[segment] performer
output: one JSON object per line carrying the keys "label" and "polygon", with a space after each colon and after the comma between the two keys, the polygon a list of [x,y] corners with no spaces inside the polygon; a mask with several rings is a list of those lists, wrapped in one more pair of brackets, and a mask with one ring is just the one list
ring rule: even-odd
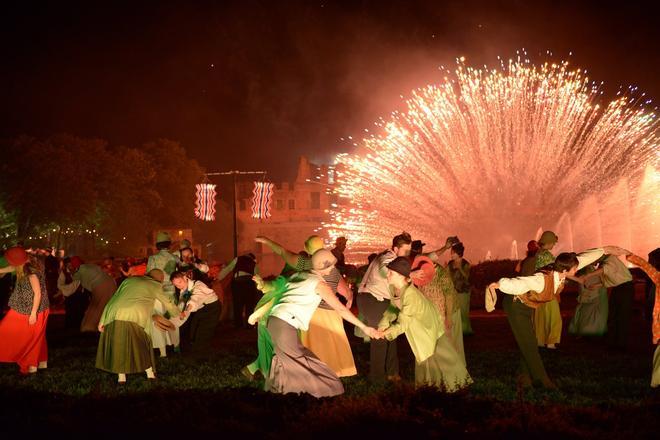
{"label": "performer", "polygon": [[178,316],[180,312],[170,297],[163,292],[164,273],[159,269],[153,269],[144,277],[137,276],[128,278],[124,281],[104,309],[98,328],[101,333],[97,351],[96,368],[113,373],[118,374],[118,383],[122,384],[126,382],[126,374],[144,372],[149,379],[155,379],[155,361],[151,338],[151,334],[154,322],[167,326],[174,327],[171,323],[163,323],[163,318],[158,315],[153,315],[154,305],[156,301],[160,302],[166,310],[174,316]]}
{"label": "performer", "polygon": [[447,266],[451,275],[454,287],[458,294],[458,303],[461,316],[462,330],[463,335],[470,335],[474,334],[469,317],[471,291],[470,280],[470,263],[463,257],[465,249],[463,243],[459,242],[451,245],[451,258]]}
{"label": "performer", "polygon": [[[560,343],[562,328],[562,319],[558,299],[554,299],[539,306],[534,312],[534,321],[537,344],[541,347],[547,346],[550,349],[556,349],[556,344]],[[538,241],[540,248],[536,256],[535,270],[541,269],[553,263],[555,259],[551,251],[558,241],[557,235],[551,231],[544,231]]]}
{"label": "performer", "polygon": [[210,347],[211,340],[216,329],[220,313],[220,303],[215,292],[203,282],[190,279],[184,272],[174,271],[170,277],[174,286],[181,291],[181,305],[183,322],[180,323],[180,333],[182,354],[199,358],[207,355]]}
{"label": "performer", "polygon": [[622,254],[622,249],[610,246],[606,247],[589,250],[577,255],[573,253],[563,253],[559,255],[551,267],[531,276],[512,278],[502,278],[497,282],[490,284],[486,290],[486,308],[489,312],[494,310],[495,304],[497,298],[496,289],[506,294],[503,299],[504,308],[514,336],[521,352],[521,372],[518,381],[524,386],[530,386],[534,384],[539,384],[545,388],[557,388],[548,376],[541,359],[536,341],[532,319],[532,312],[541,304],[546,303],[557,297],[562,292],[564,280],[568,277],[573,276],[580,269],[592,263],[602,256],[605,252],[613,254]]}
{"label": "performer", "polygon": [[67,269],[72,275],[72,283],[66,283],[66,278],[61,276],[58,280],[58,287],[65,297],[74,293],[80,285],[91,294],[90,301],[80,326],[80,332],[96,332],[98,326],[99,320],[105,306],[116,290],[117,286],[115,280],[109,275],[99,266],[95,264],[86,264],[79,256],[73,256],[69,261]]}
{"label": "performer", "polygon": [[578,303],[575,312],[568,329],[569,333],[581,336],[602,336],[607,332],[608,310],[608,297],[607,288],[603,285],[602,268],[597,270],[594,263],[582,269],[581,273],[583,282],[580,286],[580,292],[577,299]]}
{"label": "performer", "polygon": [[647,262],[640,257],[624,250],[628,261],[638,266],[648,275],[656,289],[655,302],[653,307],[652,334],[652,342],[657,345],[653,358],[653,367],[652,372],[651,387],[655,388],[660,387],[660,300],[658,300],[657,289],[660,284],[660,261],[657,260],[660,255],[660,248],[657,248],[649,254],[649,261]]}
{"label": "performer", "polygon": [[445,333],[443,319],[439,311],[410,281],[411,264],[407,257],[398,257],[387,264],[387,280],[392,289],[391,303],[381,320],[378,327],[386,339],[393,340],[404,332],[415,357],[415,382],[416,386],[432,385],[447,391],[453,392],[471,383],[472,379],[468,373],[464,362]]}
{"label": "performer", "polygon": [[228,265],[234,268],[233,277],[231,284],[231,288],[233,299],[233,314],[235,328],[249,328],[247,321],[249,315],[253,312],[257,302],[258,292],[253,277],[259,273],[255,254],[249,253],[236,258]]}
{"label": "performer", "polygon": [[[368,327],[355,317],[347,308],[342,305],[321,277],[329,274],[337,260],[329,250],[321,249],[312,256],[312,272],[300,272],[293,275],[287,280],[287,286],[278,303],[272,307],[263,307],[259,312],[270,313],[266,327],[273,343],[275,353],[265,386],[266,390],[279,393],[308,393],[316,397],[332,396],[344,393],[343,385],[335,373],[300,343],[296,330],[307,330],[309,321],[322,299],[341,315],[343,319],[359,327],[373,339],[381,336],[374,328]],[[272,285],[255,276],[258,288],[266,293],[271,291]],[[250,317],[253,323],[259,316]]]}
{"label": "performer", "polygon": [[[357,301],[360,312],[369,326],[377,326],[389,306],[391,296],[387,279],[387,265],[397,257],[409,257],[411,250],[412,239],[409,233],[403,232],[393,238],[391,248],[378,255],[370,264],[360,285]],[[381,382],[386,379],[395,381],[400,380],[399,371],[399,365],[396,344],[396,338],[385,340],[370,340],[370,366],[369,379],[373,382]]]}
{"label": "performer", "polygon": [[526,276],[533,275],[536,270],[536,255],[539,250],[539,246],[538,242],[534,240],[530,240],[527,244],[527,251],[526,258],[520,261],[516,267],[516,272],[521,276]]}
{"label": "performer", "polygon": [[[177,267],[177,259],[169,250],[171,243],[171,238],[169,234],[165,232],[159,232],[156,237],[156,247],[159,253],[149,256],[146,270],[149,272],[154,269],[158,269],[164,272],[163,289],[164,294],[169,297],[171,302],[177,303],[175,296],[175,289],[171,282],[170,277]],[[167,353],[166,349],[167,345],[173,345],[176,352],[179,350],[179,329],[175,328],[171,330],[164,330],[154,324],[151,334],[152,338],[153,347],[158,349],[161,357],[166,357]],[[156,300],[154,308],[155,313],[165,318],[169,317],[164,306],[160,300]]]}
{"label": "performer", "polygon": [[[310,321],[308,330],[301,331],[301,341],[303,345],[314,353],[317,357],[331,368],[340,377],[356,375],[357,371],[348,339],[346,335],[341,316],[331,307],[322,300],[320,304],[315,311]],[[266,244],[284,258],[287,267],[282,273],[309,271],[312,267],[312,261],[310,257],[301,253],[296,254],[285,249],[280,245],[264,237],[257,237],[256,241]],[[346,299],[346,307],[350,309],[353,299],[353,293],[335,266],[323,278],[335,294],[339,294]],[[305,242],[305,252],[311,255],[323,248],[323,241],[319,236],[311,235]]]}
{"label": "performer", "polygon": [[464,364],[466,364],[465,358],[461,314],[461,310],[459,306],[458,294],[455,289],[451,276],[448,269],[440,264],[437,255],[442,252],[437,251],[431,254],[434,259],[434,275],[430,283],[419,288],[420,292],[437,307],[443,319],[445,333],[445,337],[449,339]]}
{"label": "performer", "polygon": [[20,374],[37,373],[37,369],[47,368],[48,354],[46,336],[46,329],[49,313],[49,303],[43,271],[38,270],[36,265],[31,262],[25,250],[17,246],[8,249],[3,256],[9,265],[0,269],[0,274],[15,272],[17,281],[9,299],[9,310],[0,322],[0,362],[10,362],[18,364]]}

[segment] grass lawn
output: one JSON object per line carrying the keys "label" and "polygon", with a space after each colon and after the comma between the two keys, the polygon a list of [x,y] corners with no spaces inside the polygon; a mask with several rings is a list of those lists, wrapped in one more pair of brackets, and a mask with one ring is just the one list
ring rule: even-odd
{"label": "grass lawn", "polygon": [[[62,316],[53,315],[49,324],[49,369],[28,377],[19,377],[16,365],[0,364],[0,433],[20,428],[23,433],[40,431],[86,433],[104,436],[129,435],[134,432],[168,434],[194,431],[213,432],[232,437],[335,437],[365,433],[384,436],[401,433],[420,438],[452,435],[503,436],[532,433],[536,436],[616,437],[627,436],[653,437],[660,424],[660,395],[649,387],[653,351],[648,330],[636,310],[630,352],[623,354],[609,351],[604,339],[580,339],[564,334],[558,351],[542,350],[546,368],[559,387],[559,391],[519,390],[514,382],[519,356],[505,317],[477,312],[472,320],[476,335],[464,338],[468,368],[475,382],[468,390],[450,396],[432,389],[412,389],[413,359],[404,337],[399,340],[399,355],[404,383],[373,388],[364,378],[368,365],[368,346],[355,338],[351,340],[360,376],[344,379],[346,393],[338,398],[316,399],[308,396],[274,395],[261,391],[262,382],[248,382],[238,371],[256,355],[256,330],[236,330],[224,323],[218,328],[211,357],[207,362],[192,362],[174,353],[157,362],[157,382],[151,383],[142,375],[129,375],[127,386],[117,387],[116,376],[94,369],[97,336],[80,336],[62,328]],[[563,307],[571,307],[570,301],[565,301]],[[564,329],[570,318],[564,317]]]}

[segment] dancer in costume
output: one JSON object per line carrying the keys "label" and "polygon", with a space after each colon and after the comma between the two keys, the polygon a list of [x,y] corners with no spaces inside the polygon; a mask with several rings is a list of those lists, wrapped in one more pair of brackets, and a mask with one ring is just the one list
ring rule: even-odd
{"label": "dancer in costume", "polygon": [[[301,344],[297,334],[297,330],[307,330],[309,322],[322,299],[340,314],[342,318],[359,327],[373,339],[381,336],[374,328],[368,327],[355,317],[336,297],[322,277],[328,275],[334,267],[336,260],[330,251],[322,249],[314,253],[312,260],[313,268],[311,272],[298,272],[287,279],[285,291],[281,295],[278,303],[271,308],[265,306],[261,310],[270,314],[267,321],[267,329],[273,343],[275,352],[265,386],[266,390],[279,393],[308,393],[316,397],[334,396],[343,393],[343,386],[337,375],[308,349]],[[255,276],[258,288],[266,293],[270,293],[274,286]],[[250,317],[252,321],[260,316]]]}
{"label": "dancer in costume", "polygon": [[[459,243],[457,237],[448,237],[445,244],[442,248],[436,250],[425,254],[432,262],[433,268],[432,276],[430,282],[421,286],[415,277],[415,269],[411,273],[411,278],[413,282],[426,297],[434,303],[442,315],[445,328],[445,333],[452,343],[458,354],[465,363],[465,358],[462,327],[461,310],[459,304],[458,294],[454,286],[453,282],[449,269],[441,263],[440,256],[455,244]],[[417,263],[413,263],[414,269]]]}
{"label": "dancer in costume", "polygon": [[46,329],[49,313],[49,303],[44,274],[35,263],[31,261],[23,247],[12,247],[5,252],[4,257],[9,265],[0,269],[1,274],[15,272],[16,276],[16,283],[8,301],[9,309],[0,322],[0,362],[10,362],[18,364],[21,374],[37,373],[37,369],[47,368],[48,355],[46,337]]}
{"label": "dancer in costume", "polygon": [[438,387],[449,392],[453,392],[471,383],[472,379],[467,371],[464,359],[457,352],[446,334],[442,316],[434,303],[425,297],[411,282],[410,276],[411,266],[409,259],[405,257],[397,257],[387,265],[388,272],[387,279],[392,291],[390,304],[379,324],[378,328],[386,339],[393,340],[404,332],[415,357],[415,385],[420,386],[429,385]]}
{"label": "dancer in costume", "polygon": [[648,275],[656,290],[655,301],[652,314],[652,342],[657,345],[653,358],[653,363],[651,383],[651,387],[655,388],[660,387],[660,300],[658,300],[657,289],[660,284],[660,248],[657,248],[649,254],[649,261],[647,262],[640,257],[624,250],[628,261],[638,266]]}
{"label": "dancer in costume", "polygon": [[[331,368],[340,377],[352,376],[357,374],[354,358],[343,324],[342,317],[329,305],[322,301],[311,318],[308,329],[301,331],[301,341],[303,345],[314,353],[317,357]],[[280,245],[264,237],[257,237],[257,241],[266,244],[283,257],[290,269],[298,272],[311,270],[311,258],[306,255],[296,254],[286,250]],[[350,309],[353,299],[353,293],[335,266],[333,269],[323,276],[324,280],[335,294],[339,294],[346,299],[346,307]],[[308,238],[305,243],[305,250],[310,256],[323,247],[323,241],[320,237],[313,235]]]}
{"label": "dancer in costume", "polygon": [[[389,306],[391,295],[387,278],[387,264],[399,256],[408,257],[411,251],[412,240],[410,234],[403,232],[393,238],[391,248],[378,255],[370,264],[360,285],[357,301],[360,313],[365,319],[367,324],[371,326],[377,326]],[[400,380],[396,339],[386,340],[370,340],[370,368],[369,377],[370,381],[377,383],[387,379],[395,381]]]}
{"label": "dancer in costume", "polygon": [[153,269],[144,277],[137,276],[128,278],[124,281],[104,309],[98,329],[101,333],[97,351],[96,368],[117,374],[119,383],[126,383],[126,374],[144,372],[150,380],[155,378],[155,361],[151,338],[154,320],[160,322],[163,318],[153,314],[155,302],[159,301],[168,312],[174,316],[178,316],[180,312],[173,302],[171,297],[163,292],[164,273],[158,269]]}
{"label": "dancer in costume", "polygon": [[608,310],[608,298],[607,289],[603,284],[602,269],[596,269],[595,263],[584,268],[578,274],[582,277],[583,282],[580,286],[580,291],[577,299],[578,303],[573,317],[568,328],[568,333],[580,336],[602,336],[607,332]]}
{"label": "dancer in costume", "polygon": [[182,351],[184,355],[200,358],[208,355],[212,338],[218,323],[221,305],[215,292],[202,281],[190,279],[184,272],[175,271],[170,277],[172,283],[181,293],[181,300],[180,305],[183,321],[179,326]]}
{"label": "dancer in costume", "polygon": [[[164,293],[175,305],[178,301],[175,297],[175,289],[170,279],[171,274],[176,270],[177,264],[177,257],[168,251],[171,244],[171,238],[169,234],[165,232],[159,232],[156,237],[156,245],[158,252],[148,258],[146,271],[149,272],[154,269],[158,269],[164,272],[163,291]],[[153,347],[158,349],[161,357],[166,357],[166,349],[167,345],[173,345],[177,352],[179,348],[179,329],[175,328],[171,330],[164,330],[154,322],[154,327],[151,332]],[[165,308],[160,300],[156,300],[154,308],[155,313],[166,318],[171,317],[166,312]]]}
{"label": "dancer in costume", "polygon": [[462,331],[463,335],[470,335],[474,334],[469,316],[471,292],[470,279],[470,263],[463,257],[465,249],[463,243],[459,242],[451,245],[451,258],[447,266],[451,275],[454,287],[458,293],[459,310],[461,315]]}
{"label": "dancer in costume", "polygon": [[609,306],[608,329],[608,341],[611,347],[623,351],[627,350],[630,336],[630,324],[632,316],[632,312],[634,295],[634,286],[632,280],[632,275],[624,263],[618,257],[609,254],[604,260],[602,264],[604,287],[611,288]]}
{"label": "dancer in costume", "polygon": [[69,261],[67,269],[72,275],[72,282],[67,284],[62,276],[58,280],[58,289],[66,296],[72,295],[80,286],[91,293],[90,301],[80,326],[80,332],[96,332],[98,326],[99,320],[105,306],[116,290],[117,286],[115,280],[109,275],[99,266],[95,264],[85,264],[81,258],[77,256],[73,256]]}
{"label": "dancer in costume", "polygon": [[526,276],[533,275],[536,270],[536,255],[540,249],[538,242],[534,240],[530,240],[527,244],[527,249],[526,258],[520,261],[516,267],[516,272],[521,276]]}
{"label": "dancer in costume", "polygon": [[[558,299],[552,299],[552,300],[539,306],[534,312],[534,321],[537,344],[541,347],[546,346],[550,349],[555,349],[561,338],[562,326],[562,321]],[[553,263],[555,258],[550,251],[554,247],[558,240],[557,235],[551,231],[544,231],[538,241],[540,249],[536,256],[535,270],[541,269]]]}
{"label": "dancer in costume", "polygon": [[562,291],[565,279],[570,276],[574,276],[577,271],[599,259],[605,252],[613,254],[622,253],[619,248],[608,246],[606,247],[589,250],[577,255],[573,253],[563,253],[558,256],[552,266],[531,276],[512,278],[502,278],[497,282],[490,284],[486,290],[486,308],[489,312],[494,310],[497,297],[496,288],[504,293],[503,304],[514,336],[521,352],[521,370],[519,378],[520,384],[524,386],[538,384],[546,388],[556,388],[555,384],[548,377],[539,353],[532,320],[533,312],[539,305],[546,303],[557,297]]}
{"label": "dancer in costume", "polygon": [[233,300],[233,314],[235,328],[248,328],[247,320],[249,316],[254,310],[259,293],[252,278],[259,273],[255,254],[249,253],[237,257],[229,264],[234,266],[233,278],[231,282],[231,289]]}

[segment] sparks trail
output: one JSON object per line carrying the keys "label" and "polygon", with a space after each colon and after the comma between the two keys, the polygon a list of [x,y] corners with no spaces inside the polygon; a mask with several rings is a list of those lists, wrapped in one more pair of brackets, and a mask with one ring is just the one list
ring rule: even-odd
{"label": "sparks trail", "polygon": [[[633,88],[604,104],[600,84],[591,83],[583,70],[569,70],[567,62],[536,65],[519,58],[492,70],[467,67],[461,58],[454,72],[447,72],[443,82],[415,90],[407,101],[407,112],[393,112],[389,121],[375,124],[383,128],[384,134],[363,139],[353,154],[341,154],[336,161],[342,165],[336,192],[344,202],[331,212],[333,221],[325,226],[331,237],[342,235],[350,237],[355,258],[382,249],[392,237],[404,229],[439,246],[447,235],[460,234],[474,258],[481,259],[489,250],[497,257],[510,257],[513,239],[526,244],[540,226],[551,228],[569,221],[570,237],[563,236],[565,248],[582,245],[601,245],[595,241],[614,235],[634,250],[647,252],[656,246],[660,238],[653,219],[657,217],[660,194],[658,125],[656,115],[647,107],[650,101]],[[616,211],[625,211],[628,224],[624,227],[599,220],[607,207],[609,216]],[[593,217],[589,226],[600,229],[590,234],[574,222]]]}

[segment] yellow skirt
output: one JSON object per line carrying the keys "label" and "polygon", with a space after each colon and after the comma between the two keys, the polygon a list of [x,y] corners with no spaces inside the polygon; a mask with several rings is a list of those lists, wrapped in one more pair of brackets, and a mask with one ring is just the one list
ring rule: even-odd
{"label": "yellow skirt", "polygon": [[556,299],[543,304],[535,310],[534,317],[534,323],[537,340],[538,345],[557,344],[560,342],[562,329],[562,321],[559,304]]}
{"label": "yellow skirt", "polygon": [[340,315],[336,311],[322,308],[317,308],[310,321],[308,330],[299,332],[302,344],[316,355],[319,359],[330,367],[338,377],[343,377],[356,375],[357,371],[351,349],[343,325],[343,321]]}

